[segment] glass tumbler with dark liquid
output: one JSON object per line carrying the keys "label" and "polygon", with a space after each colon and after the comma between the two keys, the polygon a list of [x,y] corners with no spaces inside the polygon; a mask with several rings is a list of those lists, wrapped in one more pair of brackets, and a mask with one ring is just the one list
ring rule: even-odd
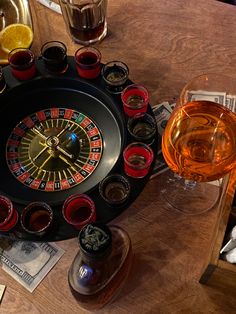
{"label": "glass tumbler with dark liquid", "polygon": [[103,307],[113,299],[122,288],[128,277],[131,268],[133,255],[131,242],[129,236],[125,230],[117,226],[107,226],[103,224],[93,223],[85,226],[79,233],[79,251],[71,265],[68,276],[69,285],[72,293],[82,308],[89,310],[97,310]]}
{"label": "glass tumbler with dark liquid", "polygon": [[60,4],[65,23],[69,33],[73,41],[82,45],[88,45],[97,42],[101,40],[106,36],[107,32],[107,23],[106,18],[107,4],[108,0],[76,0],[72,1],[66,0],[60,0],[59,2]]}

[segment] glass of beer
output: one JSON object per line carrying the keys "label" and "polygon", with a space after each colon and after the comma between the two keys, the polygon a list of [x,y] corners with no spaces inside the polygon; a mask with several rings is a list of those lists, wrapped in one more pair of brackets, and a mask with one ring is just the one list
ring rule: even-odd
{"label": "glass of beer", "polygon": [[59,0],[65,24],[71,37],[73,41],[79,44],[86,46],[92,44],[101,40],[106,36],[107,32],[107,21],[106,17],[107,7],[108,0],[76,0],[72,1],[68,0]]}
{"label": "glass of beer", "polygon": [[[162,151],[166,162],[175,175],[170,174],[162,192],[167,202],[180,211],[190,215],[202,213],[210,209],[216,204],[221,192],[220,180],[236,166],[236,118],[235,109],[232,104],[234,104],[236,96],[236,83],[235,79],[223,75],[211,74],[206,74],[195,78],[188,83],[184,88],[182,92],[177,106],[174,110],[166,126],[162,139]],[[209,182],[214,182],[214,184],[209,184]]]}

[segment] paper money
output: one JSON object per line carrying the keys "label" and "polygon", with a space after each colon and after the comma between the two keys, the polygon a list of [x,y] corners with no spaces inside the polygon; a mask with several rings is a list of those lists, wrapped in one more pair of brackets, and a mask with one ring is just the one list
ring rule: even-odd
{"label": "paper money", "polygon": [[168,102],[165,102],[158,105],[159,106],[154,107],[154,113],[157,125],[158,130],[158,134],[161,135],[163,134],[164,130],[168,120],[169,120],[170,114],[171,116],[172,109]]}
{"label": "paper money", "polygon": [[226,100],[226,93],[218,92],[211,92],[200,90],[196,90],[198,91],[188,91],[188,101],[205,100],[206,100],[221,104],[225,104]]}
{"label": "paper money", "polygon": [[156,159],[152,174],[150,178],[151,179],[158,175],[159,175],[169,169],[163,157],[161,147],[162,135],[163,133],[168,120],[173,110],[174,106],[170,105],[169,102],[164,102],[160,104],[153,107],[152,107],[155,117],[157,125],[157,136],[158,146]]}
{"label": "paper money", "polygon": [[5,238],[0,238],[0,254],[1,268],[5,271],[28,290],[28,291],[33,292],[34,290],[47,274],[58,261],[64,253],[64,250],[59,247],[54,243],[43,243],[24,241],[17,241]]}
{"label": "paper money", "polygon": [[0,285],[0,303],[1,303],[5,290],[6,286],[1,284]]}
{"label": "paper money", "polygon": [[156,158],[152,173],[150,177],[150,179],[152,179],[158,175],[159,175],[164,172],[168,170],[169,169],[166,163],[165,162],[164,158],[162,154],[163,153],[159,153]]}
{"label": "paper money", "polygon": [[236,95],[231,95],[224,92],[213,92],[198,90],[195,91],[191,90],[193,91],[188,91],[187,97],[188,101],[205,100],[211,101],[223,105],[233,112],[236,113]]}

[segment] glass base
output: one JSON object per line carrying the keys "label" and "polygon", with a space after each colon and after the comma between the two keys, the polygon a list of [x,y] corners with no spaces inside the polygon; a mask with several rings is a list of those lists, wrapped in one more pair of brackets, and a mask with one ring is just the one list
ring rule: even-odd
{"label": "glass base", "polygon": [[104,27],[102,33],[100,35],[96,37],[96,36],[92,39],[87,39],[89,40],[84,39],[80,39],[73,34],[74,33],[69,30],[69,32],[71,37],[74,42],[83,46],[88,46],[96,43],[101,41],[106,37],[107,33],[107,23],[105,20],[104,25]]}
{"label": "glass base", "polygon": [[169,172],[163,177],[162,188],[161,193],[166,202],[170,204],[174,208],[183,213],[187,215],[196,215],[204,213],[213,208],[218,202],[221,194],[222,188],[222,184],[221,180],[214,181],[210,182],[198,182],[186,180],[175,174],[170,172]]}

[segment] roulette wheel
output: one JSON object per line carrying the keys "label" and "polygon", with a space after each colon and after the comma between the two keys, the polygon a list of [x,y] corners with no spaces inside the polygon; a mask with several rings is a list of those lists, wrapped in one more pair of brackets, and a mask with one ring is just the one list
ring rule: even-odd
{"label": "roulette wheel", "polygon": [[[70,238],[77,235],[78,231],[66,222],[62,214],[62,204],[71,195],[84,193],[91,197],[96,204],[97,220],[106,223],[113,219],[129,206],[141,192],[149,178],[152,168],[151,166],[148,175],[141,179],[128,178],[130,185],[130,194],[125,203],[119,206],[110,206],[100,195],[98,186],[100,182],[110,174],[120,173],[124,175],[122,154],[125,147],[133,141],[127,130],[127,118],[123,112],[120,94],[112,94],[108,92],[101,77],[91,80],[81,79],[76,71],[73,57],[68,57],[69,66],[67,72],[61,75],[51,75],[45,69],[42,60],[37,60],[37,76],[29,81],[18,81],[11,73],[9,66],[4,67],[4,74],[8,88],[0,97],[0,113],[2,121],[1,130],[0,170],[1,174],[0,187],[0,194],[8,197],[13,203],[14,207],[20,214],[25,206],[31,202],[37,202],[44,201],[53,208],[54,216],[54,222],[52,230],[39,240],[52,241]],[[11,232],[18,238],[38,241],[38,238],[24,232],[18,224]],[[155,153],[157,146],[157,139],[150,145]],[[150,105],[148,105],[148,112],[153,115]]]}

